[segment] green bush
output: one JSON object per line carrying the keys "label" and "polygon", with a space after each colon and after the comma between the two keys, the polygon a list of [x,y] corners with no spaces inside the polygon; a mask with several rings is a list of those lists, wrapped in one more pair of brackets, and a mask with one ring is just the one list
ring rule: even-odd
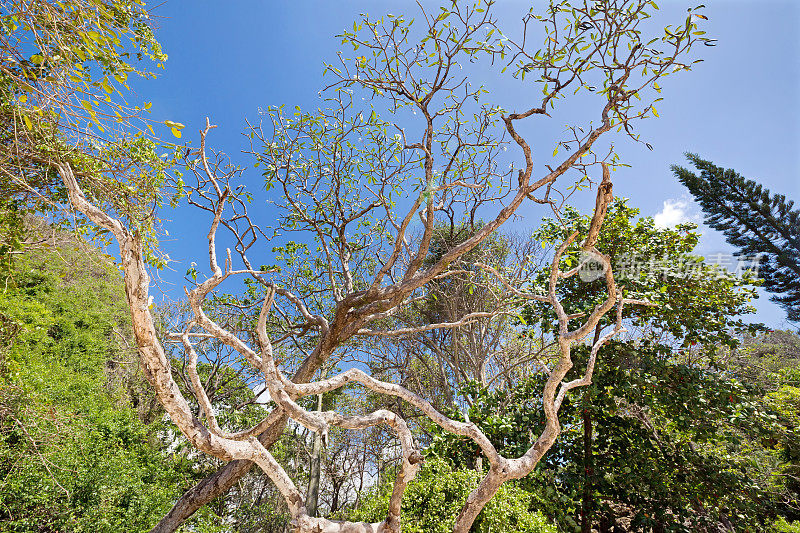
{"label": "green bush", "polygon": [[163,426],[159,412],[151,413],[146,407],[151,404],[142,375],[136,374],[135,356],[121,338],[130,339],[130,321],[119,271],[98,253],[64,239],[62,243],[31,250],[15,258],[8,277],[0,288],[0,530],[18,533],[51,532],[90,533],[148,532],[195,477],[192,462],[179,454],[166,454],[158,435]]}
{"label": "green bush", "polygon": [[800,533],[800,521],[787,522],[785,519],[781,518],[775,522],[774,526],[776,533]]}
{"label": "green bush", "polygon": [[[432,458],[427,460],[415,479],[408,487],[403,498],[402,519],[404,533],[449,533],[460,510],[469,493],[478,485],[481,475],[473,470],[455,470],[441,460]],[[556,529],[539,511],[530,511],[530,495],[511,483],[505,483],[477,518],[471,531],[482,533],[556,533]],[[385,519],[392,487],[391,483],[385,483],[370,494],[347,518],[355,521],[378,522]]]}

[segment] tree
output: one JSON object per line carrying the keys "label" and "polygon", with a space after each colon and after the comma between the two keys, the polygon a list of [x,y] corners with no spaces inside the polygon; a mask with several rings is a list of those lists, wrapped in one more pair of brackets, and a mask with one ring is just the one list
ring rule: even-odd
{"label": "tree", "polygon": [[800,362],[800,337],[788,331],[767,331],[755,336],[744,336],[742,344],[724,354],[720,366],[730,375],[751,386],[760,397],[762,403],[774,411],[775,418],[772,424],[764,424],[770,433],[768,438],[762,440],[763,447],[754,446],[753,457],[757,457],[762,483],[768,487],[778,502],[780,514],[790,520],[800,520],[800,428],[800,372],[797,367]]}
{"label": "tree", "polygon": [[[132,104],[128,83],[133,76],[149,78],[154,76],[152,69],[162,67],[167,57],[156,40],[143,2],[136,0],[110,1],[76,0],[72,1],[6,0],[0,3],[0,210],[4,222],[15,222],[14,213],[39,212],[66,224],[77,224],[81,231],[91,231],[97,227],[65,216],[60,206],[67,201],[66,191],[55,169],[56,161],[68,162],[83,182],[87,194],[110,208],[144,232],[149,263],[164,265],[164,259],[157,255],[154,228],[159,222],[151,216],[154,206],[163,202],[158,192],[175,157],[170,145],[157,139],[153,125],[159,123],[145,118],[149,103]],[[15,231],[22,227],[17,223],[0,225],[3,247],[11,251],[23,245],[25,238],[15,238]],[[182,126],[178,122],[164,121],[179,138]],[[167,154],[159,155],[166,148]]]}
{"label": "tree", "polygon": [[[570,429],[526,487],[542,498],[541,484],[558,494],[564,505],[549,510],[567,530],[579,525],[582,530],[610,526],[621,510],[629,511],[636,527],[672,524],[673,528],[690,519],[698,527],[713,514],[708,502],[702,512],[693,512],[689,503],[693,497],[712,499],[710,494],[727,495],[734,486],[762,494],[750,477],[732,476],[745,461],[739,457],[714,477],[711,467],[725,463],[706,449],[724,445],[737,436],[712,430],[725,427],[728,417],[745,408],[748,392],[723,378],[713,364],[728,356],[726,347],[737,347],[741,333],[756,331],[739,317],[753,310],[747,303],[754,295],[751,276],[739,276],[713,267],[692,254],[699,237],[691,223],[674,229],[658,229],[651,218],[638,218],[639,211],[620,198],[608,206],[596,248],[608,258],[627,298],[645,300],[658,305],[626,308],[622,318],[630,331],[626,340],[608,344],[599,351],[603,365],[593,373],[592,383],[566,405],[561,420]],[[492,440],[512,453],[526,442],[531,424],[538,425],[536,390],[546,376],[539,372],[501,388],[468,387],[469,419],[479,424]],[[584,316],[605,297],[600,270],[591,270],[592,258],[575,247],[566,250],[563,257],[580,272],[558,285],[558,296],[571,316]],[[535,241],[558,243],[574,231],[588,233],[593,218],[568,207],[558,219],[548,219],[534,235]],[[433,450],[438,456],[454,460],[457,466],[472,464],[475,449],[435,430]],[[537,336],[557,326],[536,302],[522,312],[519,320],[526,326],[517,334]],[[745,501],[729,501],[752,520],[760,511]],[[586,362],[587,353],[578,352],[575,363],[579,371]],[[534,284],[547,284],[547,270],[534,277]],[[697,372],[696,367],[713,367],[709,372]],[[689,428],[688,420],[705,422]],[[550,354],[544,353],[538,359],[546,361]]]}
{"label": "tree", "polygon": [[[428,98],[425,105],[437,94],[441,95],[446,87],[443,81],[451,79],[452,70],[457,64],[455,57],[459,51],[474,57],[479,51],[461,42],[461,37],[454,34],[454,30],[448,29],[448,35],[454,35],[454,44],[458,50],[447,48],[447,63],[435,79],[436,85],[421,86],[418,78],[404,81],[398,65],[392,65],[388,62],[384,63],[384,75],[370,80],[365,79],[363,70],[370,66],[366,63],[367,56],[359,56],[351,66],[352,70],[333,70],[337,75],[342,77],[342,82],[371,88],[376,95],[389,95],[395,105],[417,107],[421,104],[409,87],[422,98]],[[536,78],[541,82],[557,73],[560,80],[556,89],[551,84],[544,88],[545,96],[543,106],[554,107],[556,98],[563,93],[564,84],[574,85],[581,84],[582,80],[570,76],[582,69],[594,69],[606,60],[599,60],[598,48],[594,48],[590,53],[574,60],[571,56],[560,55],[560,51],[567,51],[572,44],[564,47],[559,44],[558,38],[552,36],[547,39],[546,48],[539,53],[529,53],[515,45],[508,51],[514,53],[511,65],[515,66],[517,76],[524,78],[529,71],[544,73],[545,77]],[[182,498],[157,531],[173,531],[178,524],[200,506],[232,485],[239,476],[250,468],[251,464],[246,462],[233,462],[215,475],[204,482]],[[609,16],[596,26],[599,32],[591,35],[586,34],[592,24],[589,19],[579,23],[576,35],[570,34],[566,41],[574,44],[580,40],[582,48],[587,37],[595,36],[609,45],[612,41],[605,40],[607,31],[624,33],[632,27],[628,24],[639,24],[623,17],[626,21],[619,25],[614,19],[621,12],[616,4],[609,10]],[[407,38],[399,43],[391,42],[396,36],[407,34],[407,21],[392,17],[389,22],[395,26],[396,34],[392,33],[382,36],[388,42],[376,43],[368,36],[365,42],[369,42],[369,49],[378,52],[385,51],[384,58],[401,58],[404,51],[400,49],[400,45],[405,45]],[[689,50],[684,44],[691,44],[693,37],[689,36],[687,41],[677,42],[674,29],[668,28],[662,42],[668,42],[670,46],[679,45],[676,50],[683,51]],[[582,84],[582,90],[595,91],[597,86],[602,86],[601,93],[607,95],[609,90],[616,91],[617,85],[614,80],[606,79],[596,84]],[[645,65],[640,61],[654,59],[653,50],[645,50],[640,44],[632,53],[631,58],[637,60],[636,69]],[[592,142],[602,133],[599,128],[586,137],[581,129],[572,130],[578,142],[571,140],[564,146],[568,147],[583,144],[580,138]],[[535,114],[547,114],[547,110],[542,107],[529,109],[523,113],[508,115],[513,127],[513,121],[523,119]],[[609,115],[603,112],[603,120],[605,125],[622,127],[631,134],[631,120],[626,120],[605,122]],[[536,19],[532,15],[525,18],[525,27],[535,24],[536,20],[547,21],[547,17],[557,18],[557,11],[552,7],[545,18]],[[581,12],[581,16],[591,12],[590,17],[603,16],[603,12],[594,11],[592,6],[584,4]],[[449,13],[446,9],[440,17],[427,22],[440,27],[450,22],[444,22]],[[634,18],[638,18],[645,7],[645,3],[637,3],[630,12]],[[411,67],[422,68],[423,63],[409,62],[407,76],[414,74]],[[645,112],[638,115],[626,115],[627,119],[644,117],[652,108],[645,107]],[[614,103],[607,111],[612,115],[623,108]],[[460,127],[450,133],[451,137],[457,138],[464,129]],[[659,77],[668,73],[666,69],[660,67],[655,71]],[[428,45],[439,43],[438,39],[423,38]],[[431,58],[439,57],[435,51],[424,63],[430,66]],[[689,64],[674,65],[676,70],[687,69]],[[538,182],[536,186],[548,187],[547,180]],[[623,75],[617,80],[627,83],[629,76]],[[625,95],[618,95],[627,98],[638,93],[631,91]],[[621,66],[618,62],[609,72],[615,72]],[[517,143],[516,137],[522,140],[515,131],[510,133]],[[573,164],[580,160],[570,157],[567,161]],[[560,166],[555,173],[559,174],[567,168]],[[407,48],[408,53],[413,55],[420,53]],[[345,41],[352,38],[352,34],[344,35]],[[365,44],[359,41],[353,43],[354,47]],[[405,139],[402,131],[395,135]],[[458,101],[453,104],[457,107],[464,104]],[[440,115],[435,115],[427,119],[438,119]],[[550,202],[549,193],[543,200]],[[459,29],[463,26],[463,20],[459,20]],[[373,28],[376,24],[370,23],[367,28]],[[523,151],[527,153],[528,148],[523,147]],[[465,26],[459,32],[469,28]],[[449,206],[445,205],[443,209],[447,210]],[[640,42],[635,38],[634,43]],[[481,47],[486,48],[485,42]],[[473,30],[468,31],[472,35]]]}
{"label": "tree", "polygon": [[[534,273],[546,261],[539,243],[533,239],[499,234],[491,237],[450,265],[450,274],[431,281],[425,288],[425,297],[413,302],[406,312],[392,317],[396,328],[418,328],[437,323],[455,323],[467,316],[473,317],[469,323],[457,328],[424,330],[414,335],[374,339],[374,344],[365,347],[363,363],[376,375],[388,377],[431,400],[437,408],[452,407],[465,401],[457,395],[467,383],[474,381],[487,385],[500,381],[514,380],[529,367],[526,363],[534,354],[552,346],[552,342],[520,337],[514,334],[516,315],[512,313],[498,313],[494,310],[506,308],[518,296],[508,292],[503,282],[516,285]],[[432,238],[427,263],[435,262],[446,252],[465,240],[482,226],[481,222],[458,224],[449,219],[437,228]]]}
{"label": "tree", "polygon": [[[598,249],[608,256],[617,276],[624,285],[624,297],[645,300],[658,305],[628,309],[624,316],[637,337],[655,340],[665,351],[669,345],[680,351],[682,362],[695,364],[708,357],[714,358],[723,346],[736,346],[738,333],[754,330],[738,317],[753,310],[747,303],[754,294],[747,271],[741,278],[713,268],[692,254],[699,237],[690,223],[673,229],[656,229],[652,218],[637,218],[639,211],[627,205],[626,200],[618,200],[609,206],[606,221],[598,238]],[[585,390],[581,410],[583,472],[581,512],[581,530],[591,530],[597,506],[594,484],[595,442],[601,432],[609,432],[602,422],[610,410],[597,407],[599,387],[594,385]],[[596,272],[591,271],[592,259],[576,250],[567,256],[583,274],[564,283],[559,288],[561,300],[568,302],[567,312],[577,317],[589,311],[602,297],[602,286]],[[535,237],[545,242],[557,242],[574,229],[585,232],[592,219],[568,208],[559,220],[547,220]],[[531,306],[522,316],[532,323],[542,316],[540,327],[545,330],[554,328],[537,306]],[[595,331],[595,338],[599,338],[601,323]],[[604,357],[613,358],[606,349]],[[539,282],[544,282],[544,273]]]}
{"label": "tree", "polygon": [[[755,311],[749,303],[756,296],[754,270],[730,271],[707,263],[693,253],[700,237],[695,224],[683,224],[673,228],[657,228],[652,217],[639,217],[639,210],[629,205],[627,199],[616,199],[608,208],[604,225],[598,237],[598,249],[609,258],[616,276],[624,286],[624,297],[645,300],[658,305],[630,307],[624,315],[638,336],[656,339],[682,352],[685,362],[696,363],[712,354],[720,356],[725,348],[737,347],[741,334],[758,332],[759,326],[747,324],[742,317]],[[603,284],[596,272],[590,270],[592,258],[574,247],[566,251],[565,258],[584,273],[559,285],[559,295],[567,304],[565,310],[571,314],[586,313],[603,298]],[[558,219],[546,219],[533,236],[537,240],[546,243],[557,243],[573,231],[587,232],[593,219],[568,206]],[[536,302],[522,314],[531,326],[537,321],[543,330],[552,330],[556,325]],[[546,272],[539,274],[537,285],[546,285]]]}
{"label": "tree", "polygon": [[[55,165],[73,207],[117,240],[134,332],[145,372],[170,419],[194,447],[219,459],[255,462],[270,478],[286,500],[292,527],[300,531],[400,531],[401,497],[420,466],[421,457],[407,424],[398,412],[382,409],[358,416],[305,409],[297,400],[354,385],[405,401],[445,430],[471,438],[485,453],[489,467],[456,516],[453,531],[467,532],[484,506],[506,482],[529,474],[562,432],[557,414],[569,391],[590,382],[598,349],[621,330],[624,307],[642,302],[622,297],[607,259],[594,249],[611,195],[610,163],[591,152],[597,139],[616,128],[633,136],[633,121],[655,114],[651,99],[663,75],[691,67],[684,58],[693,44],[701,42],[693,9],[685,21],[645,40],[642,21],[649,17],[652,1],[604,2],[552,3],[541,16],[530,14],[524,18],[525,39],[519,44],[503,36],[491,14],[492,1],[465,5],[454,2],[432,15],[420,7],[422,32],[403,16],[365,17],[342,36],[358,55],[328,69],[327,107],[310,113],[270,110],[267,124],[250,127],[255,162],[262,168],[266,190],[278,189],[279,235],[269,235],[248,210],[251,197],[237,180],[241,172],[207,147],[210,122],[201,133],[199,150],[184,155],[196,181],[176,184],[192,204],[207,211],[212,218],[208,238],[209,276],[203,280],[193,268],[188,274],[194,282],[187,295],[194,319],[183,329],[165,335],[184,346],[192,395],[203,411],[200,419],[175,381],[149,307],[149,282],[141,230],[115,214],[113,203],[86,196],[71,162],[61,159]],[[579,247],[606,265],[606,298],[573,329],[556,292],[559,281],[576,273],[562,270],[562,255],[579,237],[573,232],[551,258],[548,295],[508,292],[550,304],[558,317],[558,357],[543,388],[542,403],[546,424],[522,456],[506,459],[476,425],[446,417],[423,398],[394,383],[381,381],[354,367],[332,377],[310,381],[337,351],[357,350],[360,338],[406,335],[427,328],[456,328],[477,317],[467,315],[457,322],[394,330],[382,328],[382,321],[410,304],[426,284],[449,272],[448,267],[493,234],[528,201],[556,206],[550,198],[558,179],[572,169],[586,177],[595,162],[604,165],[593,220]],[[330,425],[356,431],[385,424],[400,441],[401,458],[385,520],[374,524],[340,522],[308,515],[301,491],[268,449],[289,418],[326,439]],[[267,417],[248,428],[226,427],[213,408],[198,374],[196,342],[211,336],[238,352],[240,362],[261,372],[274,407]],[[585,129],[574,125],[557,144],[570,153],[535,180],[532,149],[516,126],[524,119],[552,114],[566,91],[596,92],[599,116]],[[485,91],[461,76],[459,64],[484,58],[501,61],[542,88],[543,97],[527,110],[514,114],[481,102]],[[247,275],[255,299],[249,303],[251,329],[244,331],[245,319],[220,325],[207,315],[205,301],[225,280]],[[425,264],[438,217],[465,206],[467,211],[487,212],[485,225],[430,264]],[[358,107],[349,92],[358,89],[375,98],[386,98],[390,112],[415,111],[423,127],[412,137],[398,124],[386,123],[371,106]],[[573,364],[571,353],[610,311],[617,316],[608,332],[594,342],[585,374],[571,381],[563,381]],[[515,175],[501,169],[502,132],[521,151],[524,163]],[[278,244],[279,265],[253,263],[248,255],[262,238]],[[225,227],[238,257],[235,265],[232,250],[217,258],[217,231]],[[419,218],[420,238],[411,240],[410,227]],[[546,43],[539,51],[528,48],[533,40]]]}
{"label": "tree", "polygon": [[794,202],[779,194],[772,194],[758,183],[743,177],[733,170],[718,167],[694,154],[686,154],[687,158],[701,174],[697,174],[673,164],[672,170],[700,204],[705,214],[705,223],[724,234],[728,242],[739,249],[739,256],[759,258],[759,275],[764,281],[764,288],[774,294],[772,298],[786,310],[790,321],[800,322],[800,232],[800,211],[792,209]]}
{"label": "tree", "polygon": [[[573,396],[560,415],[566,431],[533,475],[523,480],[520,486],[532,496],[532,507],[556,519],[563,531],[578,531],[586,521],[592,529],[602,532],[622,528],[627,531],[716,531],[721,525],[736,531],[769,531],[780,501],[752,461],[753,447],[770,432],[755,429],[769,422],[768,410],[759,406],[758,397],[745,386],[720,374],[670,360],[669,348],[651,343],[621,343],[617,341],[607,344],[602,351],[603,365],[599,366],[587,391],[592,401]],[[504,452],[511,455],[525,446],[531,432],[536,432],[542,423],[537,392],[545,376],[540,374],[517,384],[512,390],[492,391],[475,387],[468,390],[474,399],[468,415]],[[428,453],[445,460],[456,468],[470,465],[477,450],[462,439],[438,431]],[[583,424],[588,410],[592,420],[591,459],[587,462]],[[576,352],[576,367],[580,373],[583,363]]]}

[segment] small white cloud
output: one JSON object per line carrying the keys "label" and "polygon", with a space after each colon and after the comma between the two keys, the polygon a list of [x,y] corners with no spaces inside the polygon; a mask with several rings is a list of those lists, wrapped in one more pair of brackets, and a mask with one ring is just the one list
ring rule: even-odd
{"label": "small white cloud", "polygon": [[654,216],[655,225],[660,228],[666,228],[673,227],[681,223],[694,222],[698,222],[698,217],[695,204],[688,198],[681,198],[679,199],[669,199],[664,201],[662,210]]}

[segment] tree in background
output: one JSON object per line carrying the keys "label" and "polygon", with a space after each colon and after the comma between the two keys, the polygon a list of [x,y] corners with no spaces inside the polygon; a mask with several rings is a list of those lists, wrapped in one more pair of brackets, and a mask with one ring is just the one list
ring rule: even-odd
{"label": "tree in background", "polygon": [[[638,218],[639,211],[627,205],[626,200],[618,200],[608,208],[607,221],[600,233],[598,249],[608,256],[628,298],[644,299],[657,305],[629,309],[624,318],[629,321],[630,339],[649,339],[667,353],[672,349],[681,361],[688,364],[708,363],[723,347],[736,345],[739,334],[757,329],[744,323],[740,316],[753,311],[748,302],[755,294],[751,284],[753,280],[746,271],[741,278],[707,264],[692,254],[699,238],[694,225],[688,224],[672,229],[658,229],[651,218]],[[583,392],[581,422],[583,437],[581,529],[587,533],[594,523],[599,499],[594,484],[599,477],[592,473],[595,469],[595,440],[607,429],[602,426],[608,410],[601,407],[603,394],[598,397],[598,388],[594,384]],[[566,312],[579,315],[592,308],[602,296],[602,287],[586,268],[590,263],[582,266],[584,274],[561,285],[562,296],[570,305]],[[582,230],[590,225],[591,218],[568,208],[560,220],[548,220],[536,234],[536,238],[545,242],[557,242],[561,236],[575,228]],[[540,327],[546,331],[554,327],[534,304],[523,315],[529,322],[541,317]],[[577,266],[588,259],[574,250],[568,257]],[[594,338],[601,333],[599,324]],[[614,359],[606,350],[605,357]]]}
{"label": "tree in background", "polygon": [[739,249],[739,255],[760,258],[759,275],[764,281],[764,288],[773,293],[772,299],[787,311],[788,319],[793,322],[800,322],[800,211],[792,209],[794,202],[779,194],[773,194],[758,183],[743,177],[733,170],[718,167],[694,154],[687,154],[688,159],[698,171],[699,175],[677,165],[672,165],[672,170],[681,182],[687,187],[704,211],[706,224],[723,233],[730,244]]}
{"label": "tree in background", "polygon": [[800,521],[800,337],[791,331],[767,331],[753,337],[746,336],[741,344],[723,355],[719,366],[725,373],[749,385],[760,397],[761,402],[775,413],[774,423],[766,425],[771,434],[761,442],[762,446],[754,446],[752,456],[759,466],[760,478],[759,482],[774,494],[781,514],[789,520]]}
{"label": "tree in background", "polygon": [[[564,435],[535,472],[518,485],[530,494],[532,508],[557,521],[562,531],[581,531],[586,522],[596,531],[717,531],[721,528],[740,532],[771,531],[776,514],[785,516],[784,499],[767,478],[761,460],[775,455],[768,441],[773,437],[772,411],[751,388],[718,372],[697,368],[672,360],[669,348],[650,343],[643,344],[612,342],[602,350],[603,366],[597,370],[589,387],[590,403],[578,396],[570,399],[563,412]],[[537,375],[517,384],[513,389],[492,391],[475,387],[466,391],[473,396],[468,418],[480,426],[490,439],[509,454],[522,447],[542,423],[537,392],[545,375]],[[469,468],[478,450],[462,439],[437,431],[428,453],[451,464],[455,468]],[[587,410],[592,422],[588,461],[584,428]],[[578,372],[584,361],[576,361]]]}
{"label": "tree in background", "polygon": [[[605,223],[598,238],[598,249],[608,257],[627,297],[645,299],[656,305],[629,308],[624,316],[637,335],[656,339],[681,351],[688,362],[696,362],[701,345],[714,352],[720,352],[723,348],[737,345],[740,334],[756,332],[759,328],[745,323],[742,317],[755,311],[749,303],[755,296],[753,270],[732,272],[720,266],[708,263],[693,253],[698,244],[700,235],[695,224],[683,224],[673,228],[657,228],[652,217],[640,217],[638,209],[629,205],[627,199],[617,199],[609,205]],[[585,273],[561,284],[558,290],[569,306],[564,309],[571,314],[584,313],[598,303],[603,293],[601,277],[585,269],[591,266],[590,259],[574,248],[565,253],[566,260]],[[559,219],[546,219],[541,228],[534,233],[534,239],[552,246],[572,231],[587,231],[593,218],[567,206]],[[555,326],[550,316],[542,311],[540,303],[533,303],[522,316],[528,324],[539,323],[542,330],[551,331]],[[547,279],[540,272],[537,284],[544,285]]]}
{"label": "tree in background", "polygon": [[[207,147],[210,122],[201,133],[199,150],[184,155],[197,181],[177,186],[209,213],[208,278],[198,275],[187,294],[193,317],[186,327],[159,337],[149,305],[149,279],[142,233],[132,218],[115,212],[113,203],[87,196],[70,160],[55,164],[74,208],[116,238],[137,345],[145,371],[170,419],[194,447],[219,459],[255,462],[273,481],[287,503],[292,527],[300,531],[400,531],[401,497],[420,466],[421,455],[404,418],[388,409],[357,415],[305,409],[298,400],[353,385],[405,401],[448,431],[467,436],[481,447],[489,466],[455,518],[453,531],[465,533],[505,481],[527,476],[553,445],[561,431],[557,413],[570,390],[590,384],[596,350],[621,331],[624,306],[643,303],[623,297],[610,268],[605,273],[606,299],[579,321],[567,315],[556,293],[558,283],[576,272],[563,269],[562,255],[573,243],[608,265],[595,246],[611,194],[610,166],[616,158],[599,156],[591,150],[601,136],[616,129],[634,135],[633,121],[656,114],[653,104],[662,76],[690,68],[689,49],[707,39],[698,35],[696,10],[651,39],[643,34],[654,1],[551,3],[541,15],[525,15],[521,43],[505,38],[492,17],[492,2],[451,3],[432,14],[422,9],[417,26],[403,16],[363,17],[342,39],[354,49],[326,71],[332,78],[324,108],[308,113],[271,109],[264,123],[249,129],[255,161],[263,170],[265,189],[277,192],[279,234],[266,233],[246,210],[252,198],[237,180],[241,172]],[[585,182],[594,163],[603,165],[592,223],[584,236],[575,231],[552,256],[548,293],[529,295],[550,305],[558,317],[557,354],[541,396],[546,423],[522,456],[504,457],[476,425],[444,416],[423,398],[394,383],[382,382],[357,368],[311,381],[336,352],[358,349],[358,338],[412,334],[421,328],[385,329],[383,320],[412,303],[428,282],[450,274],[450,266],[493,234],[527,202],[559,207],[552,199],[558,180],[571,169]],[[327,439],[329,425],[355,431],[382,425],[394,432],[401,445],[400,464],[384,521],[376,524],[346,523],[308,516],[304,495],[269,449],[289,419]],[[221,424],[197,371],[200,356],[194,345],[210,335],[235,350],[244,363],[262,374],[273,404],[268,416],[248,428]],[[551,116],[567,94],[583,90],[597,102],[597,114],[555,141],[554,166],[535,177],[532,148],[516,127],[527,118]],[[485,102],[485,89],[463,77],[460,64],[483,58],[500,62],[542,90],[542,97],[517,114]],[[240,333],[241,322],[219,324],[206,314],[205,301],[223,284],[242,275],[261,287],[254,305],[256,328]],[[486,224],[431,264],[424,264],[437,223],[449,212],[485,212]],[[608,313],[616,314],[610,329],[594,342],[584,375],[570,381],[562,381],[573,365],[571,353]],[[162,344],[167,340],[182,343],[192,395],[203,413],[200,418],[174,378]],[[358,89],[393,113],[415,112],[419,128],[414,131],[380,119],[378,111],[349,94]],[[291,270],[279,271],[270,259],[254,263],[249,256],[265,248],[252,245],[263,239],[279,245],[294,260]],[[506,140],[522,154],[520,168],[513,173],[499,155]],[[229,252],[218,254],[217,231],[228,231],[233,245]],[[427,325],[422,328],[458,328],[477,318],[467,315],[456,322]],[[419,239],[412,239],[409,230],[420,221]],[[251,466],[241,462],[229,474]]]}
{"label": "tree in background", "polygon": [[[389,376],[415,392],[431,398],[437,408],[447,408],[463,403],[464,399],[457,396],[466,384],[475,381],[487,386],[499,381],[506,383],[517,379],[530,367],[529,363],[539,351],[553,348],[553,344],[538,338],[524,338],[514,334],[516,313],[496,315],[491,311],[507,304],[502,299],[517,299],[517,295],[508,292],[503,282],[519,286],[539,269],[543,269],[546,259],[538,242],[520,236],[494,235],[451,265],[451,273],[434,280],[425,287],[425,297],[417,300],[402,314],[391,317],[397,328],[417,328],[436,323],[455,323],[467,316],[475,317],[470,323],[458,328],[424,330],[414,335],[374,339],[370,345],[365,346],[363,363],[376,375]],[[471,224],[448,221],[438,227],[432,238],[427,262],[432,262],[465,240],[483,225],[480,221]]]}
{"label": "tree in background", "polygon": [[[633,308],[623,314],[629,338],[603,346],[598,356],[603,365],[595,372],[591,384],[565,406],[565,434],[539,471],[524,484],[536,495],[535,501],[567,530],[620,527],[648,528],[679,527],[688,520],[694,530],[729,521],[741,530],[751,530],[770,508],[753,505],[752,501],[773,502],[751,472],[742,474],[746,453],[725,461],[719,451],[742,437],[736,432],[755,424],[758,411],[751,406],[754,396],[745,388],[722,377],[717,367],[729,348],[739,345],[739,337],[759,329],[745,324],[739,316],[752,311],[747,301],[754,296],[753,277],[740,277],[705,263],[692,253],[700,237],[691,223],[674,229],[658,229],[651,218],[638,218],[639,211],[621,199],[609,205],[596,247],[609,258],[627,298],[644,299],[659,305]],[[510,447],[509,453],[527,441],[531,427],[541,425],[536,389],[547,374],[539,372],[505,387],[469,387],[468,419],[480,425],[497,445]],[[582,316],[603,298],[602,283],[579,248],[565,250],[564,258],[583,274],[562,282],[557,289],[569,315]],[[545,243],[559,242],[574,230],[587,232],[593,218],[567,208],[559,219],[547,220],[534,236]],[[475,449],[436,430],[432,451],[460,466],[475,464]],[[537,336],[556,327],[537,302],[521,313],[522,333]],[[538,283],[546,284],[546,270],[539,275]],[[579,372],[587,359],[575,362]],[[539,359],[545,362],[551,354],[543,353]],[[551,504],[554,494],[561,505]]]}

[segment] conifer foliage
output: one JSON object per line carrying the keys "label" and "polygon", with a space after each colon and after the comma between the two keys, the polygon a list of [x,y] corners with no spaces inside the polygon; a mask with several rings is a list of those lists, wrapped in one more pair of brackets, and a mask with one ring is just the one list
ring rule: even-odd
{"label": "conifer foliage", "polygon": [[787,310],[789,321],[800,322],[800,210],[792,209],[794,202],[779,194],[774,194],[757,182],[744,178],[732,169],[724,169],[693,154],[687,154],[688,159],[698,171],[699,175],[675,164],[671,168],[678,178],[690,191],[705,212],[705,222],[711,227],[724,233],[728,242],[739,249],[738,256],[760,256],[759,275],[764,281],[764,287],[775,295],[771,298]]}

